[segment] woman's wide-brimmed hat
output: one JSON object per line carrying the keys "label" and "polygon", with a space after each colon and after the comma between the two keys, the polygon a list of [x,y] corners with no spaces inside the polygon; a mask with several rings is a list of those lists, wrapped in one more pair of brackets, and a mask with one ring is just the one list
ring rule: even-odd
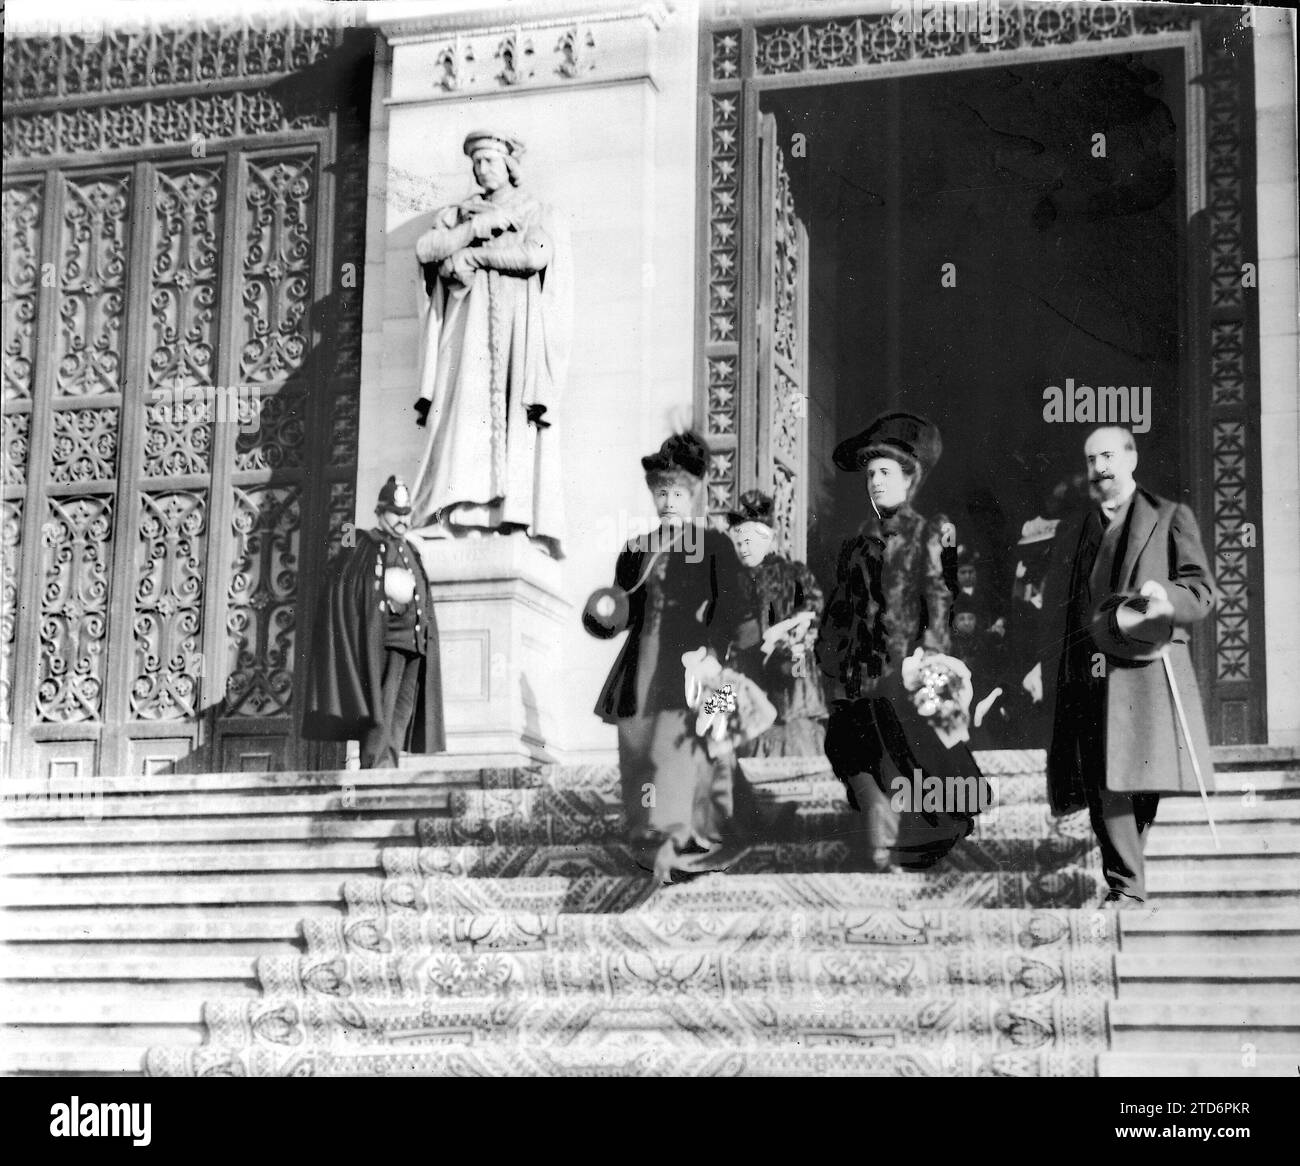
{"label": "woman's wide-brimmed hat", "polygon": [[924,417],[910,412],[896,411],[881,415],[860,433],[841,442],[833,452],[833,463],[843,471],[857,471],[865,469],[869,461],[876,457],[891,457],[919,467],[923,473],[932,469],[942,454],[942,440],[937,426]]}
{"label": "woman's wide-brimmed hat", "polygon": [[647,476],[654,474],[675,474],[684,473],[694,478],[703,480],[707,470],[709,450],[704,441],[695,433],[689,431],[679,434],[674,434],[665,440],[658,451],[641,459],[643,468]]}
{"label": "woman's wide-brimmed hat", "polygon": [[771,496],[757,490],[751,490],[741,495],[738,508],[727,512],[726,518],[729,527],[735,527],[748,522],[760,523],[769,527],[774,526],[774,501]]}

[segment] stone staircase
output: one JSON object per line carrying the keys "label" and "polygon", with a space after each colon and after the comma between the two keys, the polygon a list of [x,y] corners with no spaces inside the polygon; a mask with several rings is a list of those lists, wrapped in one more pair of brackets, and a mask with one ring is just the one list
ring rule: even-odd
{"label": "stone staircase", "polygon": [[1216,750],[1221,850],[1214,849],[1197,799],[1166,799],[1149,846],[1150,911],[1099,912],[1097,859],[1085,816],[1053,820],[1045,808],[1041,753],[982,753],[999,802],[939,869],[923,874],[863,874],[862,827],[821,758],[750,766],[773,829],[726,873],[655,891],[622,847],[616,771],[612,766],[403,770],[335,773],[175,775],[109,780],[93,805],[11,797],[5,802],[1,976],[6,1073],[210,1075],[351,1074],[647,1074],[1161,1075],[1295,1074],[1300,1042],[1300,766],[1293,751],[1252,747]]}

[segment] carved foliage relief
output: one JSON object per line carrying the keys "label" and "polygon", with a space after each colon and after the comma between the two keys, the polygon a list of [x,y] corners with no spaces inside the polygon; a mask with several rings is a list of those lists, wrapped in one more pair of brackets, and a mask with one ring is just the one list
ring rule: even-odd
{"label": "carved foliage relief", "polygon": [[201,167],[160,167],[155,173],[155,200],[150,272],[151,291],[149,305],[151,341],[148,369],[150,384],[172,387],[212,385],[215,341],[215,312],[220,245],[221,171],[216,165]]}
{"label": "carved foliage relief", "polygon": [[42,187],[40,183],[23,183],[5,187],[3,194],[4,265],[2,279],[3,297],[3,401],[30,400],[32,387],[33,332],[39,274],[38,262]]}
{"label": "carved foliage relief", "polygon": [[203,670],[201,652],[206,494],[201,490],[141,495],[142,509],[136,544],[132,624],[134,650],[131,713],[135,719],[166,720],[193,717],[199,709],[199,685]]}
{"label": "carved foliage relief", "polygon": [[112,500],[105,497],[75,497],[47,500],[47,518],[42,527],[40,613],[37,712],[39,720],[55,722],[97,721],[101,719],[106,642],[109,566],[113,528]]}
{"label": "carved foliage relief", "polygon": [[81,396],[120,392],[131,178],[129,171],[103,176],[65,179],[59,254],[59,332],[55,388],[58,395]]}
{"label": "carved foliage relief", "polygon": [[5,37],[3,95],[6,101],[117,92],[139,88],[239,78],[255,78],[301,69],[321,59],[336,44],[338,33],[333,27],[294,23],[272,28],[261,22],[240,28],[203,25],[164,28],[144,25],[105,30],[102,36]]}
{"label": "carved foliage relief", "polygon": [[312,226],[315,192],[315,165],[312,157],[295,156],[279,158],[254,158],[246,161],[246,225],[242,251],[240,363],[241,377],[245,382],[262,383],[282,380],[302,365],[308,348],[308,309],[312,291]]}
{"label": "carved foliage relief", "polygon": [[236,541],[228,592],[227,630],[229,639],[226,715],[270,716],[286,713],[291,702],[296,635],[295,606],[297,595],[300,531],[300,491],[298,486],[268,486],[234,490],[235,508],[232,525]]}
{"label": "carved foliage relief", "polygon": [[23,504],[22,500],[7,500],[0,504],[0,721],[12,722],[13,653],[15,644],[19,555],[21,548]]}

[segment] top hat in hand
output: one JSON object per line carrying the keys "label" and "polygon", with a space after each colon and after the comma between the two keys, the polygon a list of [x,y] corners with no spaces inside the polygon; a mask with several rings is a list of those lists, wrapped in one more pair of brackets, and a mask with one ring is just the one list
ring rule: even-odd
{"label": "top hat in hand", "polygon": [[1107,597],[1097,608],[1092,621],[1092,636],[1099,648],[1109,656],[1135,662],[1145,662],[1158,659],[1172,639],[1174,610],[1163,585],[1148,582],[1138,594],[1116,594]]}

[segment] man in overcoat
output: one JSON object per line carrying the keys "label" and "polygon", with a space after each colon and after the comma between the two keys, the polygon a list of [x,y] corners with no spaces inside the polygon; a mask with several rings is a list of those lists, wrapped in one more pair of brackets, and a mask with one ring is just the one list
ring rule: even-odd
{"label": "man in overcoat", "polygon": [[1057,816],[1087,807],[1099,843],[1108,891],[1103,905],[1116,908],[1139,905],[1146,899],[1144,848],[1162,794],[1197,794],[1194,766],[1162,656],[1167,653],[1206,787],[1213,785],[1208,738],[1188,646],[1189,628],[1207,617],[1216,603],[1215,585],[1191,509],[1142,489],[1133,478],[1138,459],[1132,434],[1122,427],[1096,429],[1085,442],[1091,502],[1084,510],[1061,520],[1044,585],[1044,637],[1039,663],[1024,684],[1036,701],[1045,695],[1054,715],[1047,771],[1050,805]]}
{"label": "man in overcoat", "polygon": [[307,739],[360,741],[361,768],[397,768],[401,752],[432,753],[445,749],[438,635],[428,582],[418,552],[406,536],[411,514],[409,490],[401,480],[390,476],[380,493],[376,509],[377,526],[369,531],[355,530],[356,546],[342,558],[326,584],[317,614],[302,734]]}

